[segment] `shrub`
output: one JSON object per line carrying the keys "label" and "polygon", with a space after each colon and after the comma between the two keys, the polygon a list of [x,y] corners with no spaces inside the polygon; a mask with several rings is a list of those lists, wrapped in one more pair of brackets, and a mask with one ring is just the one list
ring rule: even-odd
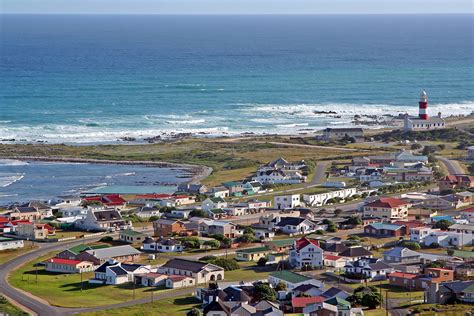
{"label": "shrub", "polygon": [[212,260],[211,263],[221,267],[224,268],[225,271],[230,271],[240,269],[240,267],[237,262],[233,259],[222,258],[219,258]]}
{"label": "shrub", "polygon": [[206,256],[204,256],[199,259],[201,261],[205,261],[207,262],[212,261],[218,258],[216,256],[208,255]]}
{"label": "shrub", "polygon": [[269,260],[265,257],[261,257],[257,262],[257,265],[263,267],[265,266],[268,261]]}
{"label": "shrub", "polygon": [[106,237],[103,237],[98,241],[103,242],[111,242],[113,241],[113,237],[109,236],[104,236]]}

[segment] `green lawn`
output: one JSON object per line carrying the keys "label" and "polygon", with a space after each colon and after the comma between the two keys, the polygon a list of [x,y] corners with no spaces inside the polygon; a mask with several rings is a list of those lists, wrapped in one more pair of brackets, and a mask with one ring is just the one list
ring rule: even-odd
{"label": "green lawn", "polygon": [[[395,299],[419,300],[424,298],[424,291],[412,291],[408,292],[405,288],[390,286],[387,281],[373,281],[371,282],[367,282],[367,286],[374,286],[381,291],[384,298],[384,300],[388,291],[388,298]],[[354,289],[360,286],[365,286],[365,283],[358,284],[346,284]]]}
{"label": "green lawn", "polygon": [[276,270],[272,267],[268,266],[262,267],[257,266],[255,262],[239,262],[241,269],[230,271],[225,271],[225,281],[248,281],[260,279],[266,279],[270,273]]}
{"label": "green lawn", "polygon": [[[9,278],[10,283],[14,286],[46,300],[52,305],[68,307],[88,307],[105,305],[119,303],[134,299],[133,291],[133,285],[129,284],[124,284],[115,286],[109,285],[96,285],[88,284],[87,280],[93,276],[93,272],[83,273],[82,292],[81,289],[81,278],[79,274],[59,274],[47,272],[42,266],[38,267],[38,282],[36,282],[36,275],[33,263],[45,260],[55,254],[51,253],[14,271]],[[135,299],[150,297],[151,288],[147,287],[137,287],[135,290]],[[168,291],[172,291],[163,289],[158,292]]]}
{"label": "green lawn", "polygon": [[0,296],[0,311],[1,315],[16,316],[25,316],[29,314],[27,313],[26,313],[19,309],[15,306],[10,303],[7,299],[2,296]]}
{"label": "green lawn", "polygon": [[22,248],[16,249],[12,249],[0,251],[0,264],[6,263],[7,262],[22,254],[23,254],[38,247],[35,244],[30,241],[24,241],[24,247]]}
{"label": "green lawn", "polygon": [[200,302],[196,298],[192,297],[181,296],[176,298],[160,300],[155,302],[114,309],[105,310],[103,311],[79,314],[83,316],[107,316],[111,315],[122,316],[150,316],[157,315],[164,316],[185,315],[185,313],[194,307],[200,307]]}

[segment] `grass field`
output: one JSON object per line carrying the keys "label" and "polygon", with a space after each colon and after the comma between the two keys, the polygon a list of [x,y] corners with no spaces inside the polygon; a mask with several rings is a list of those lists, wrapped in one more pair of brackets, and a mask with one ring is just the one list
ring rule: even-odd
{"label": "grass field", "polygon": [[24,248],[6,250],[0,251],[0,264],[6,263],[7,262],[18,256],[38,247],[35,244],[30,241],[24,241]]}
{"label": "grass field", "polygon": [[185,315],[187,311],[191,310],[194,307],[200,307],[200,302],[196,298],[192,297],[181,296],[176,298],[160,300],[152,303],[143,304],[120,308],[88,313],[79,314],[85,316],[107,316],[111,315],[124,316],[152,316],[157,315],[164,316]]}
{"label": "grass field", "polygon": [[[409,292],[405,289],[397,287],[391,286],[388,283],[388,281],[374,281],[370,282],[366,282],[368,286],[375,286],[381,292],[384,300],[388,291],[388,299],[399,299],[416,300],[423,299],[424,295],[424,291],[411,291]],[[360,284],[346,284],[354,289],[360,286],[365,286],[365,282]]]}
{"label": "grass field", "polygon": [[29,314],[22,311],[15,306],[10,303],[7,299],[0,295],[0,313],[1,315],[14,316],[25,316],[29,315]]}

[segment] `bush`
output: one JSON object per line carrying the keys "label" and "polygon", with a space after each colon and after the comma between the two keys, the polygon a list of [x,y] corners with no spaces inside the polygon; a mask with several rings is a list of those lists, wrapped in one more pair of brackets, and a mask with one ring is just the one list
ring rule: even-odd
{"label": "bush", "polygon": [[208,255],[206,256],[204,256],[199,259],[200,261],[204,261],[207,262],[212,261],[218,258],[216,256]]}
{"label": "bush", "polygon": [[257,262],[257,265],[261,267],[264,267],[268,261],[269,260],[265,257],[261,257]]}
{"label": "bush", "polygon": [[183,238],[182,241],[184,247],[190,249],[199,249],[201,245],[200,240],[196,237],[185,237],[187,238]]}
{"label": "bush", "polygon": [[204,245],[209,247],[212,248],[219,248],[221,243],[219,242],[221,241],[215,240],[211,240],[204,242]]}
{"label": "bush", "polygon": [[200,310],[198,308],[194,307],[185,315],[190,316],[200,316],[201,314]]}
{"label": "bush", "polygon": [[285,283],[281,282],[280,282],[276,285],[275,290],[278,291],[286,291],[287,289],[287,285]]}
{"label": "bush", "polygon": [[276,291],[272,288],[271,288],[269,284],[265,283],[260,283],[255,286],[256,299],[259,300],[267,300],[275,302],[277,297],[276,296]]}
{"label": "bush", "polygon": [[233,259],[222,258],[218,258],[216,259],[211,261],[212,264],[222,267],[226,271],[230,271],[240,269],[240,267],[237,262]]}
{"label": "bush", "polygon": [[256,241],[255,235],[246,233],[236,239],[240,242],[245,243],[252,243]]}
{"label": "bush", "polygon": [[403,243],[402,241],[402,246],[403,246],[411,250],[416,250],[414,251],[421,249],[421,247],[418,243],[409,241],[404,241]]}
{"label": "bush", "polygon": [[158,220],[161,218],[158,216],[151,216],[148,220],[149,222],[153,222]]}
{"label": "bush", "polygon": [[98,241],[103,242],[111,242],[113,241],[113,237],[109,236],[104,236],[106,237],[103,237]]}
{"label": "bush", "polygon": [[443,230],[448,230],[449,226],[453,225],[453,223],[447,220],[443,219],[444,220],[440,220],[435,223],[434,227]]}
{"label": "bush", "polygon": [[440,247],[439,243],[435,242],[431,243],[429,247],[433,249],[436,249]]}

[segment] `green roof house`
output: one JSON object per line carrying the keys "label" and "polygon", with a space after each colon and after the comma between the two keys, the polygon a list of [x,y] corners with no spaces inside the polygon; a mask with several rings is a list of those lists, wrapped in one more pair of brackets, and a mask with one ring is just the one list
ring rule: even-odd
{"label": "green roof house", "polygon": [[271,253],[271,249],[265,246],[266,247],[259,247],[244,249],[240,249],[236,251],[236,260],[241,261],[253,261],[257,262],[260,258],[264,258],[269,254]]}

